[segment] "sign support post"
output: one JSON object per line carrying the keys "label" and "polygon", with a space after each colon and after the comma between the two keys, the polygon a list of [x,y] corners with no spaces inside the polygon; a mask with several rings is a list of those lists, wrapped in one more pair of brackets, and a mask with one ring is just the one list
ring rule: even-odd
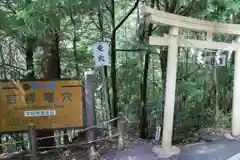
{"label": "sign support post", "polygon": [[37,157],[37,145],[36,132],[36,128],[35,124],[29,124],[28,129],[29,130],[28,133],[30,145],[31,157],[30,155],[31,159],[31,160],[35,160],[39,159]]}
{"label": "sign support post", "polygon": [[[86,127],[91,127],[96,125],[95,110],[95,105],[94,96],[93,87],[94,73],[91,71],[87,71],[86,73],[85,71],[84,82],[85,94],[86,112]],[[88,142],[94,141],[96,139],[95,130],[96,129],[91,129],[87,131],[87,138]],[[96,151],[94,143],[91,143],[90,148],[90,154],[89,152],[90,159],[94,158],[96,155]]]}
{"label": "sign support post", "polygon": [[[109,120],[110,120],[110,106],[108,100],[108,92],[107,94],[108,90],[107,92],[108,88],[107,86],[108,84],[108,80],[106,76],[105,75],[104,67],[101,67],[100,70],[100,72],[103,84],[104,94],[104,98],[106,113],[106,119]],[[112,128],[110,123],[106,125],[108,125],[109,133],[110,140],[112,137]]]}
{"label": "sign support post", "polygon": [[[110,114],[111,108],[109,104],[108,99],[108,80],[106,76],[105,75],[104,67],[107,66],[108,66],[109,59],[108,55],[109,49],[108,43],[106,42],[96,42],[93,46],[93,54],[95,58],[96,66],[97,67],[99,67],[100,71],[101,78],[103,83],[104,97],[105,106],[106,114],[106,119],[109,120],[110,120]],[[108,125],[109,133],[110,140],[112,137],[112,128],[110,122]]]}

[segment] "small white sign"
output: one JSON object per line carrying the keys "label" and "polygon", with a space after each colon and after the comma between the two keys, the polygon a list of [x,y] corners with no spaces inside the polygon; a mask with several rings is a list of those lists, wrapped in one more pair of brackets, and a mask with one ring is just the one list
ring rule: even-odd
{"label": "small white sign", "polygon": [[24,111],[24,116],[27,117],[35,117],[50,116],[56,116],[56,110],[38,110],[34,111]]}
{"label": "small white sign", "polygon": [[108,42],[97,42],[93,44],[93,55],[95,59],[95,65],[96,67],[105,66],[109,65],[109,56],[108,54],[109,50],[109,46]]}
{"label": "small white sign", "polygon": [[226,58],[227,58],[226,54],[221,54],[223,55],[217,55],[215,58],[215,62],[217,67],[222,67],[226,66]]}
{"label": "small white sign", "polygon": [[159,126],[157,127],[156,127],[155,140],[156,141],[160,141],[161,129],[161,127]]}

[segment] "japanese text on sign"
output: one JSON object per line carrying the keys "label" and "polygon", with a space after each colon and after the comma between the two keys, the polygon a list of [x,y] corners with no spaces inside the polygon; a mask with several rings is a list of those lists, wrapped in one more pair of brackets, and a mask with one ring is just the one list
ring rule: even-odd
{"label": "japanese text on sign", "polygon": [[[75,127],[79,127],[83,125],[82,110],[82,89],[81,82],[77,80],[56,80],[54,81],[23,81],[18,83],[14,82],[0,82],[0,96],[1,94],[0,103],[1,104],[0,111],[0,116],[2,117],[0,123],[0,132],[19,131],[26,130],[29,123],[34,122],[37,128],[56,128]],[[55,121],[50,122],[53,116]],[[63,122],[61,117],[65,117]]]}
{"label": "japanese text on sign", "polygon": [[38,110],[36,111],[24,111],[24,116],[27,117],[32,117],[47,116],[55,116],[56,114],[56,110]]}
{"label": "japanese text on sign", "polygon": [[105,66],[107,66],[109,62],[109,56],[108,54],[109,50],[109,46],[107,42],[96,42],[95,44],[94,42],[93,49],[93,54],[95,59],[96,67]]}

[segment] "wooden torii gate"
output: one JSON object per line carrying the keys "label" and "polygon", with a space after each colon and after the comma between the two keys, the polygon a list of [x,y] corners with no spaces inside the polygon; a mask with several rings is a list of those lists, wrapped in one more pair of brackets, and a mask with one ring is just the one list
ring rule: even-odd
{"label": "wooden torii gate", "polygon": [[[149,23],[165,26],[170,26],[169,34],[164,34],[164,37],[154,36],[149,36],[149,43],[152,45],[159,45],[168,46],[167,74],[166,75],[166,89],[165,96],[164,117],[163,129],[162,142],[162,147],[166,149],[170,148],[172,144],[173,121],[174,113],[175,96],[176,80],[177,69],[178,51],[178,47],[190,47],[195,46],[202,49],[212,49],[223,50],[227,48],[229,50],[236,51],[235,55],[234,78],[233,100],[232,115],[232,136],[240,136],[240,25],[232,24],[226,24],[207,21],[200,20],[168,13],[151,8],[143,5],[140,9],[140,13],[144,16]],[[199,40],[188,39],[184,39],[179,36],[179,28],[189,29],[194,31],[207,32],[207,37],[205,41]],[[236,40],[231,43],[215,42],[212,39],[212,34],[214,33],[233,35],[237,36]]]}

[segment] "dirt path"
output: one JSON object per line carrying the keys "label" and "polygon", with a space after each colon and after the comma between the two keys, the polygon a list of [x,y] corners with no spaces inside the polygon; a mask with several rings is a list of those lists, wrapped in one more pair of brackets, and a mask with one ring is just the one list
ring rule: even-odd
{"label": "dirt path", "polygon": [[138,144],[133,145],[131,148],[128,148],[122,151],[117,151],[110,153],[109,153],[105,155],[100,159],[105,160],[152,160],[155,156],[153,155],[151,150],[153,145],[149,143],[148,143],[140,145]]}

